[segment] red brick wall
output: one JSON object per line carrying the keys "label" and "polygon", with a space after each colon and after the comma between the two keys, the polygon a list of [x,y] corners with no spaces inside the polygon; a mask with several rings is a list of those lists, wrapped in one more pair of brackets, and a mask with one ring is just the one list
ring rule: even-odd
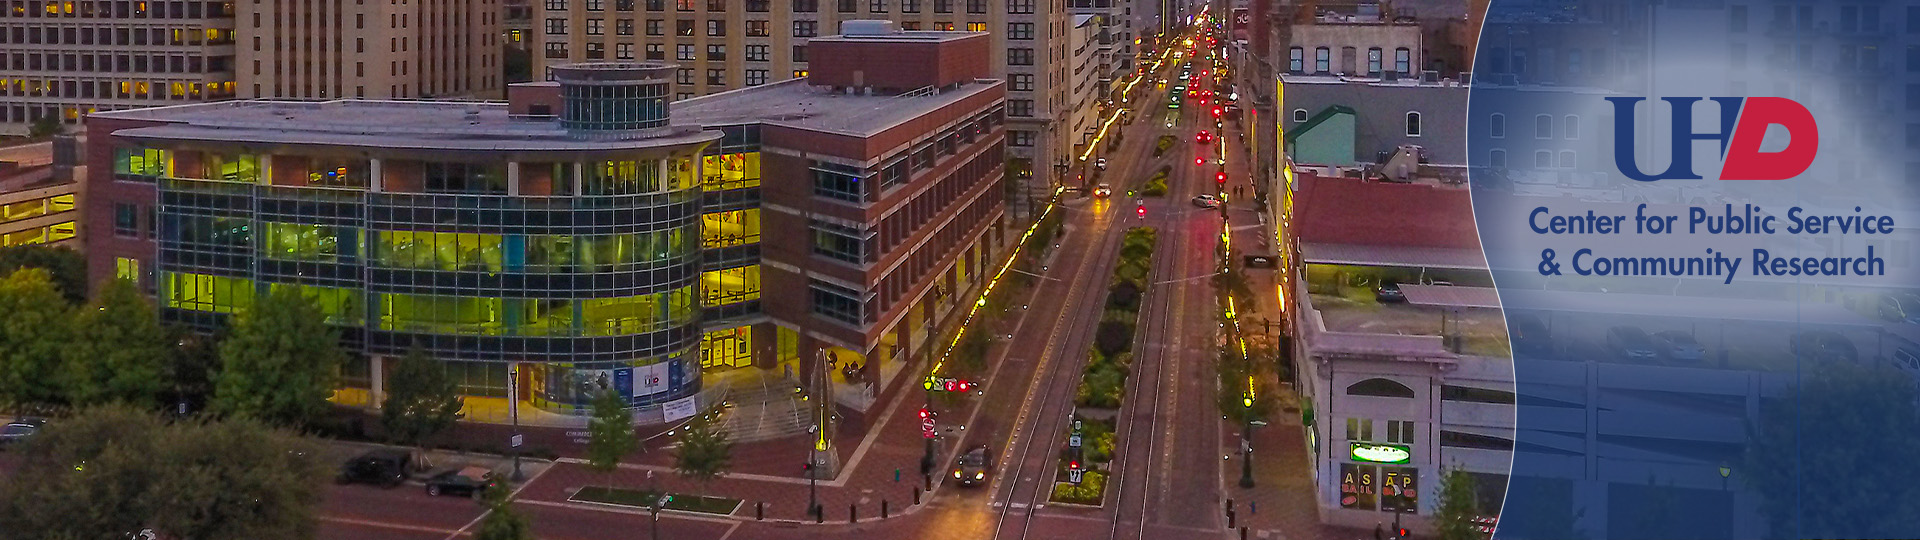
{"label": "red brick wall", "polygon": [[[116,148],[136,145],[112,136],[113,132],[122,129],[163,124],[159,122],[90,117],[86,120],[87,140],[86,150],[87,174],[83,180],[87,194],[82,203],[81,234],[86,245],[87,277],[90,284],[96,285],[104,280],[115,278],[117,258],[131,258],[139,261],[142,273],[151,275],[156,265],[157,246],[155,242],[146,238],[147,214],[157,211],[157,189],[152,183],[116,181],[114,177],[114,156]],[[130,238],[114,235],[115,203],[132,204],[140,208],[139,225],[143,234]]]}
{"label": "red brick wall", "polygon": [[845,87],[870,87],[898,92],[928,86],[944,87],[952,84],[990,76],[990,38],[985,34],[975,34],[961,39],[939,42],[887,41],[849,41],[827,40],[810,42],[809,83],[815,85]]}
{"label": "red brick wall", "polygon": [[558,115],[561,111],[561,100],[558,83],[549,82],[510,84],[507,90],[510,114],[519,115],[531,114],[531,108],[535,105],[547,105],[549,114]]}

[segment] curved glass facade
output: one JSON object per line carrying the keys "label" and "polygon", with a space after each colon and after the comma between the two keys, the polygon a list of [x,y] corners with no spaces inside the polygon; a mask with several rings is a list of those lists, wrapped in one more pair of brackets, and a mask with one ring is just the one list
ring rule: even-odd
{"label": "curved glass facade", "polygon": [[576,64],[553,67],[552,72],[560,87],[562,110],[559,116],[561,126],[570,130],[598,132],[615,135],[626,132],[666,127],[669,123],[669,94],[673,66],[662,64],[626,62]]}
{"label": "curved glass facade", "polygon": [[[486,396],[505,397],[497,380],[511,363],[522,366],[528,385],[521,397],[551,411],[583,414],[592,394],[583,384],[605,384],[641,406],[692,396],[700,390],[703,291],[712,278],[703,281],[701,147],[694,145],[637,149],[626,155],[543,155],[511,162],[504,156],[478,156],[467,162],[375,158],[343,163],[339,157],[263,155],[233,169],[254,174],[226,174],[224,161],[200,179],[166,178],[161,181],[159,297],[176,319],[207,325],[244,310],[268,290],[292,286],[314,300],[361,354],[395,358],[415,346],[487,380],[461,382]],[[366,189],[263,184],[307,177],[274,171],[276,165],[322,160],[372,175]],[[190,149],[169,152],[201,164],[217,161]]]}

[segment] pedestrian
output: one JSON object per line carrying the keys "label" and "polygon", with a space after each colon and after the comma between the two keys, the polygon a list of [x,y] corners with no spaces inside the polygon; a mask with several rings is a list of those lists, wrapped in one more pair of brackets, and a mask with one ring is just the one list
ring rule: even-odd
{"label": "pedestrian", "polygon": [[1382,523],[1377,522],[1375,528],[1373,532],[1373,536],[1374,540],[1384,540],[1384,531]]}

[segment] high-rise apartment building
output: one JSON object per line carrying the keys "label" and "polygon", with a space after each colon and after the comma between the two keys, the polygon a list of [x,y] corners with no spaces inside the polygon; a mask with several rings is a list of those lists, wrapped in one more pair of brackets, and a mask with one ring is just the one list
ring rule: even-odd
{"label": "high-rise apartment building", "polygon": [[991,33],[991,72],[1007,81],[1008,153],[1015,171],[1033,174],[1032,184],[1045,184],[1066,174],[1073,140],[1065,121],[1070,100],[1068,33],[1070,20],[1064,0],[542,0],[535,13],[535,79],[542,79],[545,67],[573,62],[605,60],[651,60],[677,63],[676,100],[806,76],[810,66],[809,39],[839,32],[842,21],[886,19],[904,31],[970,31]]}
{"label": "high-rise apartment building", "polygon": [[1098,39],[1099,45],[1097,54],[1102,72],[1101,77],[1103,99],[1117,99],[1120,88],[1114,82],[1124,78],[1133,71],[1137,55],[1134,8],[1132,0],[1069,0],[1068,7],[1074,15],[1092,15],[1099,29]]}
{"label": "high-rise apartment building", "polygon": [[77,125],[88,112],[156,106],[234,97],[234,2],[211,1],[39,0],[8,0],[0,10],[0,133],[25,134],[33,122],[44,117],[56,118],[67,125]]}
{"label": "high-rise apartment building", "polygon": [[327,0],[308,4],[269,0],[239,0],[234,2],[241,41],[235,46],[240,97],[327,98],[499,97],[503,70],[500,60],[504,9],[499,0]]}

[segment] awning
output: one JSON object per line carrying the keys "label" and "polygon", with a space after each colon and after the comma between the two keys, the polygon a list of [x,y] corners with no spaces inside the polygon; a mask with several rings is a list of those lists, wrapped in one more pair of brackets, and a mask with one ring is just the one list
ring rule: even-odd
{"label": "awning", "polygon": [[1354,244],[1304,243],[1300,246],[1302,261],[1308,264],[1332,264],[1389,267],[1416,267],[1450,269],[1484,270],[1488,269],[1485,258],[1480,250],[1473,249]]}
{"label": "awning", "polygon": [[1409,304],[1416,305],[1461,308],[1501,308],[1499,295],[1497,289],[1489,287],[1476,287],[1421,285],[1403,284],[1399,286]]}

